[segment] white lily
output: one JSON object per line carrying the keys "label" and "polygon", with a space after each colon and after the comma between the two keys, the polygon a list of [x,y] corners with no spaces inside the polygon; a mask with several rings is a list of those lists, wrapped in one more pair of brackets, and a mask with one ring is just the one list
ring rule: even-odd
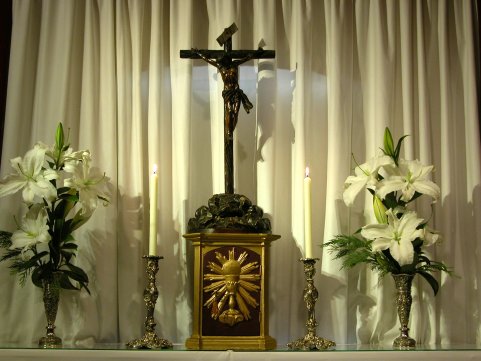
{"label": "white lily", "polygon": [[15,172],[4,178],[0,183],[0,197],[12,194],[22,189],[22,195],[25,202],[32,203],[35,196],[51,200],[56,197],[56,189],[50,181],[59,177],[57,172],[51,169],[44,169],[45,157],[46,149],[37,144],[36,146],[25,154],[24,158],[18,157],[11,159],[11,165]]}
{"label": "white lily", "polygon": [[375,188],[378,182],[377,177],[379,169],[386,166],[394,163],[391,157],[383,155],[378,155],[362,165],[358,165],[354,171],[356,176],[348,176],[345,182],[345,189],[343,195],[343,200],[347,206],[351,206],[353,203],[356,197],[363,188]]}
{"label": "white lily", "polygon": [[70,162],[66,162],[65,170],[67,170],[72,173],[72,177],[64,180],[64,186],[74,188],[79,191],[79,200],[86,212],[90,212],[97,207],[100,200],[99,197],[107,198],[104,192],[104,188],[109,179],[105,174],[101,173],[99,169],[95,167],[90,167],[90,154],[88,151],[84,151],[82,157],[82,161],[73,160]]}
{"label": "white lily", "polygon": [[399,167],[385,167],[384,169],[387,175],[383,180],[378,183],[377,193],[383,200],[390,192],[401,191],[402,193],[401,200],[405,202],[410,201],[416,192],[428,195],[435,199],[439,197],[440,193],[440,189],[435,183],[428,179],[428,175],[432,172],[434,166],[425,166],[417,160],[411,161],[400,159],[399,162]]}
{"label": "white lily", "polygon": [[[87,150],[82,150],[74,152],[70,151],[71,152],[67,151],[64,157],[64,170],[69,173],[75,173],[76,169],[81,163],[82,161],[89,162],[91,161],[91,156],[89,151]],[[71,148],[68,149],[71,150]]]}
{"label": "white lily", "polygon": [[424,230],[424,241],[423,245],[428,246],[429,246],[437,242],[441,239],[441,237],[438,231],[434,230],[429,227],[425,227]]}
{"label": "white lily", "polygon": [[[42,287],[42,281],[48,279],[52,273],[61,270],[74,269],[71,261],[77,250],[73,243],[72,233],[88,220],[101,200],[106,206],[106,198],[102,191],[109,179],[97,169],[90,167],[91,157],[88,151],[74,152],[65,136],[62,123],[58,123],[54,145],[50,146],[39,142],[23,156],[10,160],[15,172],[0,181],[0,197],[22,190],[24,202],[28,207],[28,212],[17,224],[18,229],[10,237],[11,242],[1,242],[0,247],[7,247],[11,250],[10,267],[14,273],[20,273],[22,283],[26,276],[32,271],[32,280],[36,286]],[[80,271],[65,275],[75,284],[88,290],[88,276]],[[50,267],[41,269],[47,262]],[[68,284],[60,286],[70,288]],[[52,238],[59,241],[52,243]]]}
{"label": "white lily", "polygon": [[20,228],[12,234],[12,244],[10,249],[17,249],[21,248],[24,252],[39,243],[47,243],[50,241],[51,237],[48,231],[49,229],[47,222],[47,213],[43,208],[40,210],[33,210],[29,211],[23,220]]}
{"label": "white lily", "polygon": [[401,266],[413,263],[414,251],[412,243],[415,239],[424,237],[424,229],[416,229],[424,220],[418,217],[415,211],[407,211],[399,219],[390,208],[386,213],[388,220],[388,224],[374,224],[363,227],[360,234],[367,239],[372,240],[372,248],[373,252],[389,249],[390,253]]}

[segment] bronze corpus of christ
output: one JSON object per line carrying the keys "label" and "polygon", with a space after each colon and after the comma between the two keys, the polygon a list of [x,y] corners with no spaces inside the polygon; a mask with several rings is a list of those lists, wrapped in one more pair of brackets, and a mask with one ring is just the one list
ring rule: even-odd
{"label": "bronze corpus of christ", "polygon": [[224,157],[225,193],[234,194],[234,185],[233,176],[234,172],[233,155],[233,133],[236,126],[241,103],[248,114],[253,107],[252,104],[239,86],[239,65],[251,59],[271,58],[275,58],[275,51],[271,50],[264,50],[260,48],[256,50],[232,50],[232,35],[238,30],[234,23],[230,27],[225,29],[223,33],[217,39],[219,44],[224,46],[224,50],[203,50],[193,49],[180,51],[180,58],[201,59],[216,67],[221,75],[224,84],[224,88],[222,94],[224,102]]}
{"label": "bronze corpus of christ", "polygon": [[229,230],[234,229],[251,232],[270,232],[270,221],[263,217],[262,209],[252,204],[248,198],[239,194],[234,194],[234,184],[233,137],[234,131],[237,124],[241,103],[247,113],[254,107],[239,86],[239,65],[253,59],[271,59],[275,57],[275,51],[260,48],[256,50],[232,50],[232,35],[237,31],[237,27],[234,23],[223,32],[217,39],[218,45],[224,46],[224,50],[201,50],[193,48],[189,50],[180,50],[180,58],[201,59],[216,67],[221,75],[224,85],[222,93],[224,104],[224,167],[225,193],[214,195],[209,201],[209,207],[203,206],[196,211],[195,218],[189,219],[188,231],[197,231],[203,229]]}

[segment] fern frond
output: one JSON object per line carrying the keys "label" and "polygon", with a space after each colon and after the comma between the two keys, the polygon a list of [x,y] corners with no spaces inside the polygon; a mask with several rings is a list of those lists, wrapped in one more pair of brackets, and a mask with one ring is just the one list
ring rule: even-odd
{"label": "fern frond", "polygon": [[436,272],[436,271],[449,273],[447,274],[452,275],[453,272],[451,268],[447,267],[444,263],[436,261],[431,261],[428,263],[426,263],[416,268],[418,270],[426,272]]}
{"label": "fern frond", "polygon": [[342,259],[342,268],[350,269],[361,263],[370,263],[369,260],[372,255],[371,242],[359,238],[351,235],[338,235],[333,239],[322,246],[327,247],[330,253],[334,254],[334,259]]}
{"label": "fern frond", "polygon": [[6,251],[0,259],[0,262],[8,260],[19,256],[21,252],[21,250],[17,249],[12,250],[8,249]]}
{"label": "fern frond", "polygon": [[0,247],[8,249],[12,244],[11,237],[12,237],[12,233],[4,231],[0,231]]}

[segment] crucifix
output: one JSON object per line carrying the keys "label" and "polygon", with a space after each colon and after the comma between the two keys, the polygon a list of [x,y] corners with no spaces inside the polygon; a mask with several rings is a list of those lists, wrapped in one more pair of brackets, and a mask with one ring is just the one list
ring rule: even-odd
{"label": "crucifix", "polygon": [[260,48],[256,50],[232,50],[232,36],[238,29],[234,22],[230,27],[224,29],[223,33],[216,39],[220,46],[224,46],[224,50],[201,50],[197,49],[185,50],[180,50],[180,58],[201,59],[216,67],[220,73],[224,84],[224,88],[222,95],[224,102],[224,162],[225,194],[234,194],[234,173],[233,150],[233,135],[237,122],[241,103],[248,114],[253,107],[252,104],[239,86],[238,80],[239,76],[239,65],[251,59],[275,58],[275,51],[271,50],[264,50]]}

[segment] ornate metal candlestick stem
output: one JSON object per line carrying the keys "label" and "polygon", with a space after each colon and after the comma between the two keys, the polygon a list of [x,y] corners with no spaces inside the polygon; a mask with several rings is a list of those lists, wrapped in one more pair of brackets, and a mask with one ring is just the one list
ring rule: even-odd
{"label": "ornate metal candlestick stem", "polygon": [[303,296],[308,312],[308,316],[306,324],[307,334],[302,338],[287,344],[289,349],[298,350],[324,350],[335,346],[335,342],[316,336],[316,328],[318,324],[315,317],[315,306],[318,296],[318,292],[314,285],[314,281],[313,278],[315,274],[315,264],[318,258],[304,258],[299,260],[304,263],[304,271],[306,279],[306,286],[303,292]]}
{"label": "ornate metal candlestick stem", "polygon": [[171,342],[161,338],[155,333],[155,328],[156,324],[154,320],[154,312],[155,306],[158,296],[158,290],[155,283],[156,279],[156,274],[159,270],[158,261],[164,257],[157,256],[143,256],[144,259],[147,259],[146,271],[147,275],[148,283],[144,291],[144,300],[146,304],[147,314],[145,324],[145,334],[139,339],[131,340],[126,347],[135,349],[146,348],[152,349],[159,348],[171,348],[172,344]]}

